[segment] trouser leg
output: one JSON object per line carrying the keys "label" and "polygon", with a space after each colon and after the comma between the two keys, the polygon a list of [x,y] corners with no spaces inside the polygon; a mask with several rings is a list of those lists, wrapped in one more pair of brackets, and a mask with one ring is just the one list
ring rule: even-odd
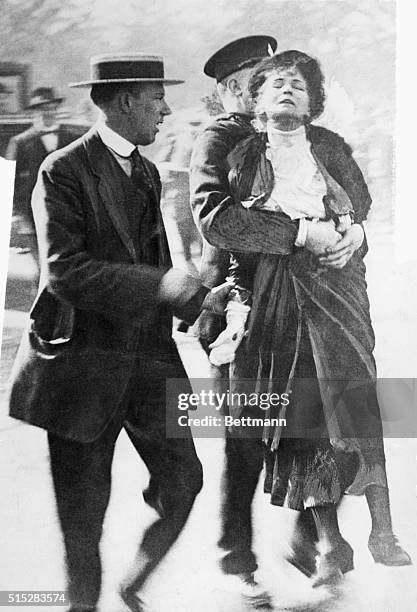
{"label": "trouser leg", "polygon": [[[125,425],[126,431],[137,451],[145,463],[150,473],[149,485],[143,494],[145,501],[158,512],[159,518],[145,531],[134,566],[126,581],[127,589],[134,592],[139,591],[147,578],[164,557],[180,534],[188,518],[196,497],[202,486],[202,466],[197,456],[190,430],[186,438],[166,438],[164,413],[165,402],[156,390],[152,398],[147,398],[147,405],[142,405],[131,411]],[[181,433],[185,435],[185,427]]]}
{"label": "trouser leg", "polygon": [[62,439],[50,434],[48,436],[51,468],[59,518],[65,544],[69,600],[73,606],[84,605],[94,607],[99,598],[101,583],[101,566],[99,546],[105,512],[109,501],[111,481],[111,465],[113,456],[115,439],[114,432],[107,432],[99,440],[86,444]]}
{"label": "trouser leg", "polygon": [[221,562],[221,567],[225,573],[235,574],[253,572],[257,569],[256,558],[252,550],[252,501],[263,465],[263,445],[261,439],[249,439],[228,437],[226,439],[226,465],[223,479],[222,506],[221,516],[222,522],[222,534],[218,545],[227,552]]}

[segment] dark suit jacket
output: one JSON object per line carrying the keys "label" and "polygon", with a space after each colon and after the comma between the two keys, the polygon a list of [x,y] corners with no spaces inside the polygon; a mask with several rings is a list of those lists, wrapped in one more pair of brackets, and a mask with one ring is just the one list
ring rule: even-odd
{"label": "dark suit jacket", "polygon": [[[157,168],[146,159],[145,163],[152,180],[155,194],[146,205],[154,206],[159,231],[157,236],[159,267],[140,264],[125,211],[124,192],[120,168],[93,128],[83,137],[67,147],[48,156],[41,167],[32,202],[41,258],[41,277],[39,293],[31,312],[31,324],[22,341],[14,368],[10,407],[11,416],[44,428],[57,435],[84,442],[95,440],[105,428],[118,408],[127,389],[139,358],[150,360],[168,377],[186,377],[171,335],[172,327],[171,313],[158,300],[159,282],[171,263],[159,206],[160,184]],[[189,276],[189,283],[184,285],[181,299],[170,310],[192,323],[197,316],[202,299],[192,302],[201,292],[201,282]]]}
{"label": "dark suit jacket", "polygon": [[[16,160],[16,169],[13,208],[13,214],[22,217],[27,221],[32,224],[34,230],[32,213],[30,204],[32,191],[36,183],[38,171],[41,164],[48,154],[40,134],[33,126],[24,132],[12,138],[9,143],[6,154],[6,159]],[[79,137],[81,132],[73,127],[60,125],[57,133],[58,139],[57,149],[63,148]]]}

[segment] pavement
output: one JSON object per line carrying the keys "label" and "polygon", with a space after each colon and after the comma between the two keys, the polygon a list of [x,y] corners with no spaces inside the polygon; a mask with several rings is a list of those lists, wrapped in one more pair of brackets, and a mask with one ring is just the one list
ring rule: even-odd
{"label": "pavement", "polygon": [[[340,586],[312,589],[308,579],[283,560],[295,516],[293,511],[273,507],[259,487],[254,500],[254,540],[259,559],[259,575],[274,596],[275,611],[314,612],[417,612],[417,488],[416,473],[417,449],[416,438],[404,437],[386,438],[387,462],[395,530],[401,542],[414,559],[416,566],[391,568],[375,564],[367,548],[370,520],[364,497],[346,496],[339,511],[341,531],[355,550],[355,570],[347,575]],[[0,508],[0,590],[59,590],[65,588],[64,556],[51,485],[45,432],[7,417],[8,378],[21,334],[27,318],[26,307],[20,307],[35,292],[31,274],[23,271],[21,280],[9,294],[5,316],[1,366],[0,413],[0,485],[3,492]],[[195,438],[196,447],[204,468],[204,487],[197,499],[188,523],[177,543],[147,585],[145,595],[154,612],[239,612],[249,609],[231,584],[218,570],[219,552],[215,544],[219,536],[220,485],[223,460],[223,440]],[[397,266],[387,241],[370,236],[372,256],[367,257],[369,289],[377,344],[375,353],[381,377],[417,379],[415,349],[417,344],[416,305],[416,262]],[[118,587],[134,559],[138,543],[145,528],[155,517],[155,513],[144,504],[141,493],[147,483],[147,471],[123,432],[118,439],[113,467],[112,495],[106,516],[102,541],[103,583],[100,612],[127,612],[117,593]],[[176,333],[177,344],[190,378],[203,378],[210,375],[207,359],[194,337]],[[16,299],[17,286],[21,287],[25,283],[24,299]],[[395,412],[398,402],[394,392],[391,403]],[[28,611],[41,608],[25,606]],[[47,607],[52,611],[63,607]]]}

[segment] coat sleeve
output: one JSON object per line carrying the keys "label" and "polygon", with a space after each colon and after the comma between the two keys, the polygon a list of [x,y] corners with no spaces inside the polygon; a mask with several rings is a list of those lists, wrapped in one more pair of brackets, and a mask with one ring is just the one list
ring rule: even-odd
{"label": "coat sleeve", "polygon": [[354,210],[354,221],[359,224],[366,220],[372,202],[365,179],[359,167],[352,154],[352,149],[341,136],[323,128],[315,126],[315,133],[318,140],[319,146],[324,146],[324,154],[328,162],[328,169],[333,178],[343,187],[350,199]]}
{"label": "coat sleeve", "polygon": [[366,182],[361,171],[352,154],[350,146],[343,142],[341,153],[343,160],[338,166],[340,170],[340,183],[352,196],[355,219],[355,223],[361,223],[366,220],[371,206],[372,201],[368,189]]}
{"label": "coat sleeve", "polygon": [[287,216],[271,212],[248,209],[234,202],[229,189],[228,176],[229,169],[227,158],[231,150],[228,140],[220,130],[207,129],[197,139],[191,159],[190,182],[191,204],[195,221],[205,239],[211,244],[221,249],[245,252],[280,254],[289,254],[293,251],[298,229],[298,222],[289,220]]}
{"label": "coat sleeve", "polygon": [[363,224],[366,220],[371,207],[372,201],[366,182],[362,173],[352,154],[352,149],[341,137],[337,135],[337,140],[332,148],[331,167],[331,174],[347,193],[352,203],[354,214],[354,223],[362,225],[364,232],[364,239],[360,247],[357,252],[362,258],[367,254],[368,250],[367,238]]}
{"label": "coat sleeve", "polygon": [[[151,316],[161,301],[160,284],[167,270],[145,265],[124,262],[100,260],[87,247],[88,231],[83,203],[83,193],[75,174],[68,162],[61,159],[47,160],[41,167],[32,202],[38,238],[42,267],[42,275],[45,279],[47,289],[58,298],[76,308],[124,318],[135,319]],[[173,305],[176,312],[180,312],[182,305],[188,311],[188,320],[198,315],[198,305],[194,304],[197,295],[203,301],[205,295],[198,280],[183,274],[181,296],[177,291],[172,298]],[[189,301],[194,305],[193,316],[189,312]]]}

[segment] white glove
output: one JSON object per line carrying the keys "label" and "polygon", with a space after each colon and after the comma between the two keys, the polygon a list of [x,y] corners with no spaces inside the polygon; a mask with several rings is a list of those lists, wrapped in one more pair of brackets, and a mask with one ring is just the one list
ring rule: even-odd
{"label": "white glove", "polygon": [[219,366],[232,362],[234,360],[236,351],[242,340],[245,334],[245,326],[250,310],[249,306],[236,301],[229,301],[226,310],[226,320],[227,324],[226,328],[209,347],[211,350],[209,357],[210,362],[214,365]]}

